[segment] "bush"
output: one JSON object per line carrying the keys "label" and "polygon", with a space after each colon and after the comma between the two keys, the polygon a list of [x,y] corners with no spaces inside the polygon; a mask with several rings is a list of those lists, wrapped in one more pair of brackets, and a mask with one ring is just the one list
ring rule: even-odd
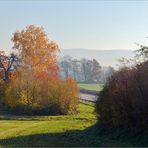
{"label": "bush", "polygon": [[29,74],[17,77],[9,83],[9,85],[6,90],[5,101],[8,107],[11,111],[12,112],[16,114],[39,115],[45,115],[66,114],[72,114],[77,112],[77,107],[79,100],[79,91],[76,82],[70,77],[66,79],[68,80],[61,80],[57,78],[51,77],[45,80],[41,80],[31,76],[32,75],[27,75]]}
{"label": "bush", "polygon": [[135,66],[131,68],[125,67],[114,73],[114,74],[108,81],[108,82],[101,93],[96,104],[96,110],[98,114],[98,119],[102,125],[103,125],[107,127],[124,127],[132,129],[143,129],[147,128],[148,118],[148,78],[147,80],[148,72],[148,61],[143,63],[142,63]]}

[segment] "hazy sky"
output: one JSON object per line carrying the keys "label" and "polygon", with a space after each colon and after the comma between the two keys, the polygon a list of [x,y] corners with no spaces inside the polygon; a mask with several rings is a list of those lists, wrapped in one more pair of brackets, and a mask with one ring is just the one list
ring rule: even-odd
{"label": "hazy sky", "polygon": [[146,44],[148,45],[148,38],[145,37],[148,36],[148,1],[96,1],[86,1],[82,0],[70,1],[67,0],[63,1],[59,0],[53,1],[18,1],[7,1],[0,1],[0,49],[10,50],[12,45],[11,41],[12,33],[19,29],[23,29],[26,25],[33,24],[44,27],[46,32],[49,33],[49,38],[55,41],[59,44],[61,48],[65,49],[70,48],[77,48],[100,49],[137,49],[137,46],[133,43],[136,42]]}

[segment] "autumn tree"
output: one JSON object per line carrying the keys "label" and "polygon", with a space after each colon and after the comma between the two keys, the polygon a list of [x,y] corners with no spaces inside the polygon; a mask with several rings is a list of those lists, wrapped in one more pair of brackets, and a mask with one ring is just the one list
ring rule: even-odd
{"label": "autumn tree", "polygon": [[59,49],[57,44],[52,41],[49,40],[47,35],[42,27],[37,27],[33,25],[29,25],[31,26],[27,26],[26,29],[21,30],[23,31],[16,31],[13,36],[12,40],[14,44],[13,46],[13,50],[14,49],[18,52],[21,59],[22,65],[25,68],[32,71],[33,75],[39,77],[45,77],[50,74],[51,75],[57,75],[58,67],[56,61],[56,53]]}
{"label": "autumn tree", "polygon": [[[73,78],[69,77],[65,80],[61,80],[58,76],[58,69],[56,57],[56,53],[59,49],[57,44],[51,41],[49,41],[47,36],[43,28],[34,26],[34,25],[27,26],[25,30],[15,32],[12,40],[14,43],[13,47],[16,51],[20,60],[18,69],[16,75],[13,76],[5,91],[4,98],[6,106],[11,110],[11,113],[30,115],[61,114],[65,114],[76,113],[79,100],[79,92],[77,84]],[[0,87],[2,86],[0,82]]]}
{"label": "autumn tree", "polygon": [[[65,80],[61,80],[57,78],[49,76],[46,80],[41,80],[37,78],[32,76],[31,73],[29,73],[25,71],[25,72],[21,73],[23,74],[12,81],[11,81],[10,85],[6,88],[5,101],[8,107],[11,111],[11,113],[17,114],[34,115],[47,115],[68,114],[72,114],[77,112],[77,109],[79,101],[79,90],[77,86],[77,84],[73,78],[69,77]],[[1,84],[0,82],[0,86],[1,88]]]}
{"label": "autumn tree", "polygon": [[3,81],[8,81],[10,75],[12,71],[16,70],[17,64],[18,66],[18,61],[19,61],[16,55],[12,53],[8,56],[5,55],[4,51],[0,51],[0,75],[1,79],[5,80]]}

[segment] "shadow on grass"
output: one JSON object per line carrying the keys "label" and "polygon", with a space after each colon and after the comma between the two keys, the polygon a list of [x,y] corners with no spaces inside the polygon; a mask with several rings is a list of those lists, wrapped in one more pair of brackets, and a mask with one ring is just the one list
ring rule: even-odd
{"label": "shadow on grass", "polygon": [[138,133],[133,135],[132,133],[127,133],[127,132],[123,130],[119,130],[113,131],[114,130],[106,131],[105,131],[101,129],[102,128],[98,129],[95,124],[94,126],[88,128],[82,131],[80,130],[76,130],[68,131],[61,133],[44,133],[32,135],[14,137],[14,138],[1,139],[0,142],[0,146],[20,147],[37,147],[35,146],[42,147],[94,147],[103,146],[103,147],[107,146],[111,147],[112,146],[139,146],[148,146],[148,137],[146,132],[142,137],[140,133]]}
{"label": "shadow on grass", "polygon": [[73,147],[82,146],[96,146],[99,144],[95,143],[94,135],[93,134],[95,126],[91,126],[93,127],[88,128],[83,131],[79,130],[66,131],[62,133],[44,133],[32,135],[22,136],[15,137],[13,138],[1,139],[0,142],[0,146],[20,147],[33,147],[38,146],[43,147],[41,146],[48,147],[54,147],[52,146],[58,147],[62,147],[62,146],[66,147],[70,147],[75,146]]}

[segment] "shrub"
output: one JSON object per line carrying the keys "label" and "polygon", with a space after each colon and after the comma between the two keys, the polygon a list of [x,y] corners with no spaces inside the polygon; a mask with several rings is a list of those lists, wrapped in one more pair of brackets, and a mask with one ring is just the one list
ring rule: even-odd
{"label": "shrub", "polygon": [[11,112],[15,113],[16,114],[21,114],[40,115],[69,114],[76,113],[77,111],[77,107],[79,100],[79,91],[76,82],[70,77],[66,79],[68,80],[61,80],[57,78],[52,77],[48,77],[48,79],[42,81],[32,76],[27,74],[27,75],[20,76],[11,81],[9,85],[6,90],[6,94],[5,101],[8,107],[11,108]]}
{"label": "shrub", "polygon": [[114,73],[114,74],[108,81],[108,82],[101,93],[96,104],[96,110],[98,114],[98,119],[102,125],[106,126],[107,127],[127,127],[131,129],[140,129],[147,128],[148,118],[148,81],[147,77],[148,73],[148,61],[143,63],[142,63],[135,66],[131,68],[125,67]]}

